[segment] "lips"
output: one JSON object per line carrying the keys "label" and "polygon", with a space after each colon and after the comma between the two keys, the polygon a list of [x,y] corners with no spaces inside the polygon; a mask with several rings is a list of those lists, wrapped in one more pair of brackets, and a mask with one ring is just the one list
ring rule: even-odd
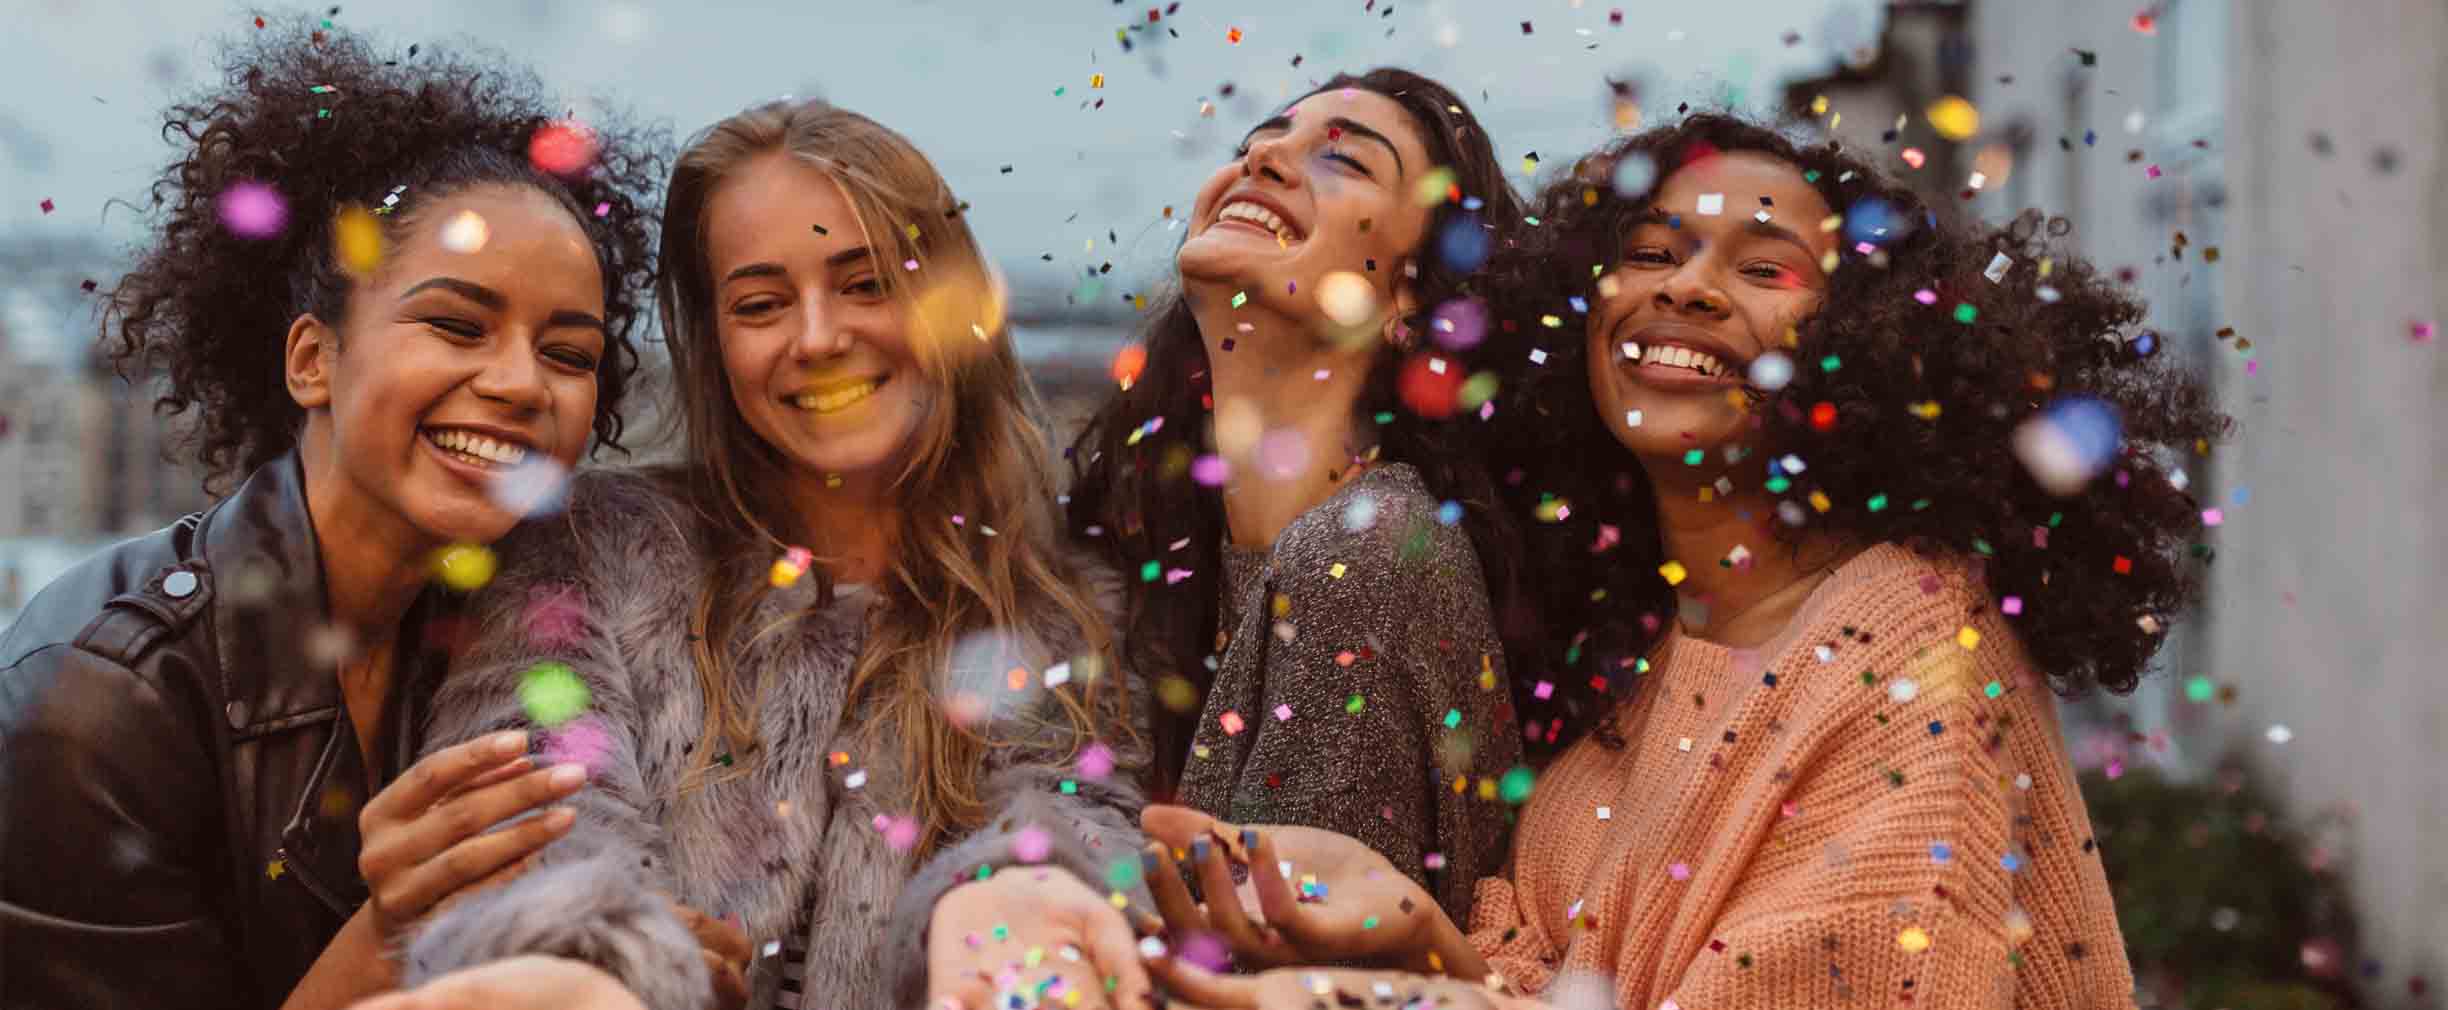
{"label": "lips", "polygon": [[878,376],[829,384],[783,397],[785,402],[801,410],[823,415],[841,413],[865,401],[889,381],[890,376]]}

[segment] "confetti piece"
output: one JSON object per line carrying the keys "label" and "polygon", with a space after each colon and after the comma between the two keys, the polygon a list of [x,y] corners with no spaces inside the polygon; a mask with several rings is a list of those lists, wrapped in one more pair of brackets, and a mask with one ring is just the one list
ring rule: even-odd
{"label": "confetti piece", "polygon": [[1228,710],[1219,717],[1219,722],[1228,736],[1235,736],[1245,728],[1244,720],[1237,712]]}
{"label": "confetti piece", "polygon": [[1080,777],[1092,781],[1100,781],[1110,776],[1115,768],[1116,756],[1111,748],[1101,743],[1090,744],[1083,752],[1077,766]]}
{"label": "confetti piece", "polygon": [[[1144,371],[1148,357],[1145,345],[1130,343],[1117,352],[1111,367],[1111,374],[1122,390],[1130,390]],[[1236,295],[1235,306],[1239,306],[1241,297]]]}
{"label": "confetti piece", "polygon": [[1981,636],[1977,630],[1967,626],[1959,630],[1956,640],[1960,647],[1968,651],[1977,649]]}
{"label": "confetti piece", "polygon": [[1916,954],[1926,951],[1931,946],[1931,940],[1926,931],[1919,927],[1908,927],[1899,933],[1897,940],[1898,947],[1907,953]]}
{"label": "confetti piece", "polygon": [[595,160],[598,149],[596,132],[575,120],[558,120],[538,128],[530,140],[528,153],[531,163],[539,170],[559,177],[572,178],[584,174]]}
{"label": "confetti piece", "polygon": [[1044,862],[1050,854],[1052,839],[1047,830],[1031,824],[1016,834],[1012,842],[1013,856],[1022,862],[1031,864]]}
{"label": "confetti piece", "polygon": [[40,201],[39,206],[41,213],[47,215],[53,213],[56,208],[54,200],[47,198]]}
{"label": "confetti piece", "polygon": [[443,548],[433,556],[432,565],[435,577],[451,589],[461,592],[470,592],[485,585],[493,578],[497,567],[497,558],[490,549],[481,545],[462,543]]}
{"label": "confetti piece", "polygon": [[518,696],[523,710],[535,724],[548,728],[556,727],[584,713],[590,699],[590,692],[581,678],[565,663],[546,661],[535,665],[521,674]]}
{"label": "confetti piece", "polygon": [[1932,102],[1925,110],[1925,117],[1935,131],[1948,140],[1964,141],[1979,132],[1980,121],[1978,110],[1970,101],[1955,95],[1949,95]]}
{"label": "confetti piece", "polygon": [[1316,294],[1321,308],[1330,319],[1342,326],[1357,327],[1370,321],[1377,309],[1376,291],[1364,277],[1350,271],[1334,271],[1326,275],[1318,284]]}
{"label": "confetti piece", "polygon": [[1717,216],[1723,213],[1725,198],[1723,193],[1706,193],[1698,195],[1694,212],[1701,216]]}
{"label": "confetti piece", "polygon": [[223,224],[231,233],[247,239],[265,239],[277,236],[284,230],[287,222],[287,206],[277,190],[266,184],[250,181],[243,181],[226,188],[216,199],[216,209]]}
{"label": "confetti piece", "polygon": [[384,255],[384,240],[380,224],[370,212],[352,205],[339,211],[334,223],[334,243],[337,256],[343,266],[352,273],[361,277],[372,273],[379,267]]}
{"label": "confetti piece", "polygon": [[444,249],[458,254],[473,254],[481,251],[489,241],[490,233],[489,226],[483,218],[472,210],[463,210],[445,223],[439,233],[439,242]]}
{"label": "confetti piece", "polygon": [[1659,567],[1659,574],[1667,581],[1670,586],[1679,585],[1688,575],[1687,569],[1679,562],[1670,560]]}
{"label": "confetti piece", "polygon": [[2017,427],[2013,447],[2018,458],[2044,490],[2061,498],[2078,493],[2114,460],[2121,444],[2121,422],[2113,407],[2092,397],[2072,396],[2053,401],[2046,410]]}

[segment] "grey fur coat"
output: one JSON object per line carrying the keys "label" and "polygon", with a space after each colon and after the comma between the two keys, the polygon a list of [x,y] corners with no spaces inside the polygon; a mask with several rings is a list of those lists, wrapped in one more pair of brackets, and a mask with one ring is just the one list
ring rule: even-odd
{"label": "grey fur coat", "polygon": [[[655,1010],[692,1010],[707,1004],[711,987],[696,944],[657,891],[714,916],[740,916],[757,956],[751,967],[752,1007],[769,1007],[786,987],[804,992],[805,1006],[844,1010],[914,1007],[924,1000],[924,933],[937,897],[987,867],[1040,859],[1075,873],[1097,891],[1125,882],[1134,903],[1147,906],[1136,872],[1144,752],[1112,740],[1113,769],[1081,768],[1052,714],[1044,673],[1079,649],[1076,632],[1035,628],[957,649],[949,681],[993,700],[994,739],[1024,741],[989,753],[981,792],[990,816],[982,829],[946,844],[920,867],[908,856],[904,778],[894,742],[869,739],[863,713],[844,710],[847,680],[862,643],[874,588],[843,595],[817,609],[813,577],[769,595],[731,643],[745,704],[761,671],[768,684],[758,712],[762,759],[742,763],[745,773],[683,792],[706,717],[689,645],[696,583],[709,557],[702,522],[671,490],[672,473],[591,471],[574,480],[566,514],[526,524],[499,547],[503,570],[476,598],[469,644],[438,691],[426,751],[506,728],[528,727],[550,701],[535,690],[564,664],[588,690],[583,715],[536,734],[540,764],[579,759],[590,766],[589,784],[572,799],[579,820],[519,878],[452,903],[414,936],[407,954],[406,982],[521,952],[574,956],[609,970]],[[1082,564],[1109,614],[1120,592],[1110,575]],[[806,946],[805,978],[785,980],[783,946]],[[1028,690],[1012,692],[1003,679],[1013,665],[1031,671]]]}

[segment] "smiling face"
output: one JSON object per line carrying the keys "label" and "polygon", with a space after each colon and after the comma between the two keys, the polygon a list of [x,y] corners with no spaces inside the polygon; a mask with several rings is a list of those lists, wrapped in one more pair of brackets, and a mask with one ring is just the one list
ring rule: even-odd
{"label": "smiling face", "polygon": [[353,487],[435,542],[490,543],[522,517],[510,502],[527,496],[505,478],[519,468],[549,462],[566,471],[590,439],[597,396],[597,367],[606,352],[604,281],[593,249],[579,225],[558,201],[528,186],[483,185],[446,196],[407,218],[379,271],[350,292],[336,335],[329,322],[303,316],[292,329],[288,360],[291,395],[308,411],[308,443],[330,446],[330,458]]}
{"label": "smiling face", "polygon": [[1741,443],[1750,433],[1749,412],[1742,394],[1751,363],[1770,350],[1786,351],[1789,330],[1818,307],[1828,282],[1819,265],[1838,240],[1820,225],[1832,213],[1823,197],[1788,162],[1748,151],[1701,158],[1676,170],[1658,189],[1648,211],[1624,237],[1620,264],[1602,278],[1588,329],[1591,394],[1613,436],[1637,455],[1680,469],[1685,452],[1697,448],[1720,460],[1719,447]]}
{"label": "smiling face", "polygon": [[1367,281],[1380,320],[1393,303],[1405,264],[1415,255],[1430,221],[1430,210],[1413,197],[1420,178],[1435,167],[1414,118],[1390,98],[1354,87],[1313,94],[1252,130],[1236,159],[1218,168],[1200,189],[1177,265],[1194,298],[1229,298],[1237,292],[1322,334],[1339,328],[1318,301],[1327,275],[1346,271]]}
{"label": "smiling face", "polygon": [[796,157],[776,151],[745,163],[710,195],[705,212],[705,252],[712,282],[714,323],[733,404],[751,429],[802,475],[820,480],[830,476],[874,473],[901,463],[937,396],[910,339],[905,302],[888,288],[882,271],[903,269],[872,256],[856,210],[831,175]]}

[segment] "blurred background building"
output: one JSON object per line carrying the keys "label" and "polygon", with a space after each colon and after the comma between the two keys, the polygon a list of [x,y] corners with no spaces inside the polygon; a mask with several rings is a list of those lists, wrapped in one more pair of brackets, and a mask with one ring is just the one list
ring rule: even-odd
{"label": "blurred background building", "polygon": [[[2184,465],[2205,506],[2221,510],[2208,607],[2180,625],[2155,675],[2132,696],[2070,705],[2069,727],[2116,884],[2129,943],[2156,1005],[2245,1008],[2430,1005],[2430,982],[2448,963],[2448,860],[2428,834],[2448,819],[2447,548],[2437,503],[2448,499],[2448,357],[2432,334],[2448,284],[2448,9],[2440,0],[1966,0],[1954,3],[1793,0],[1667,7],[1593,0],[1166,3],[1089,0],[796,4],[439,0],[417,13],[347,10],[349,23],[399,40],[468,36],[533,62],[586,115],[605,94],[687,130],[766,95],[822,93],[909,132],[976,207],[970,218],[1011,284],[1015,339],[1061,418],[1075,419],[1108,388],[1107,363],[1163,280],[1191,192],[1261,112],[1331,71],[1400,62],[1461,90],[1525,172],[1552,172],[1620,126],[1671,117],[1679,103],[1789,115],[1804,132],[1831,132],[1965,213],[2003,222],[2030,208],[2068,223],[2067,241],[2147,295],[2162,346],[2209,377],[2238,426],[2230,443]],[[140,394],[96,363],[89,278],[106,286],[143,220],[103,208],[140,190],[165,155],[152,117],[168,96],[207,80],[210,37],[239,27],[237,11],[163,0],[36,0],[0,48],[0,252],[0,620],[74,555],[200,505],[195,478],[158,461],[162,434]],[[1978,109],[1977,130],[1953,140],[1930,128],[1930,105],[1952,95]]]}

